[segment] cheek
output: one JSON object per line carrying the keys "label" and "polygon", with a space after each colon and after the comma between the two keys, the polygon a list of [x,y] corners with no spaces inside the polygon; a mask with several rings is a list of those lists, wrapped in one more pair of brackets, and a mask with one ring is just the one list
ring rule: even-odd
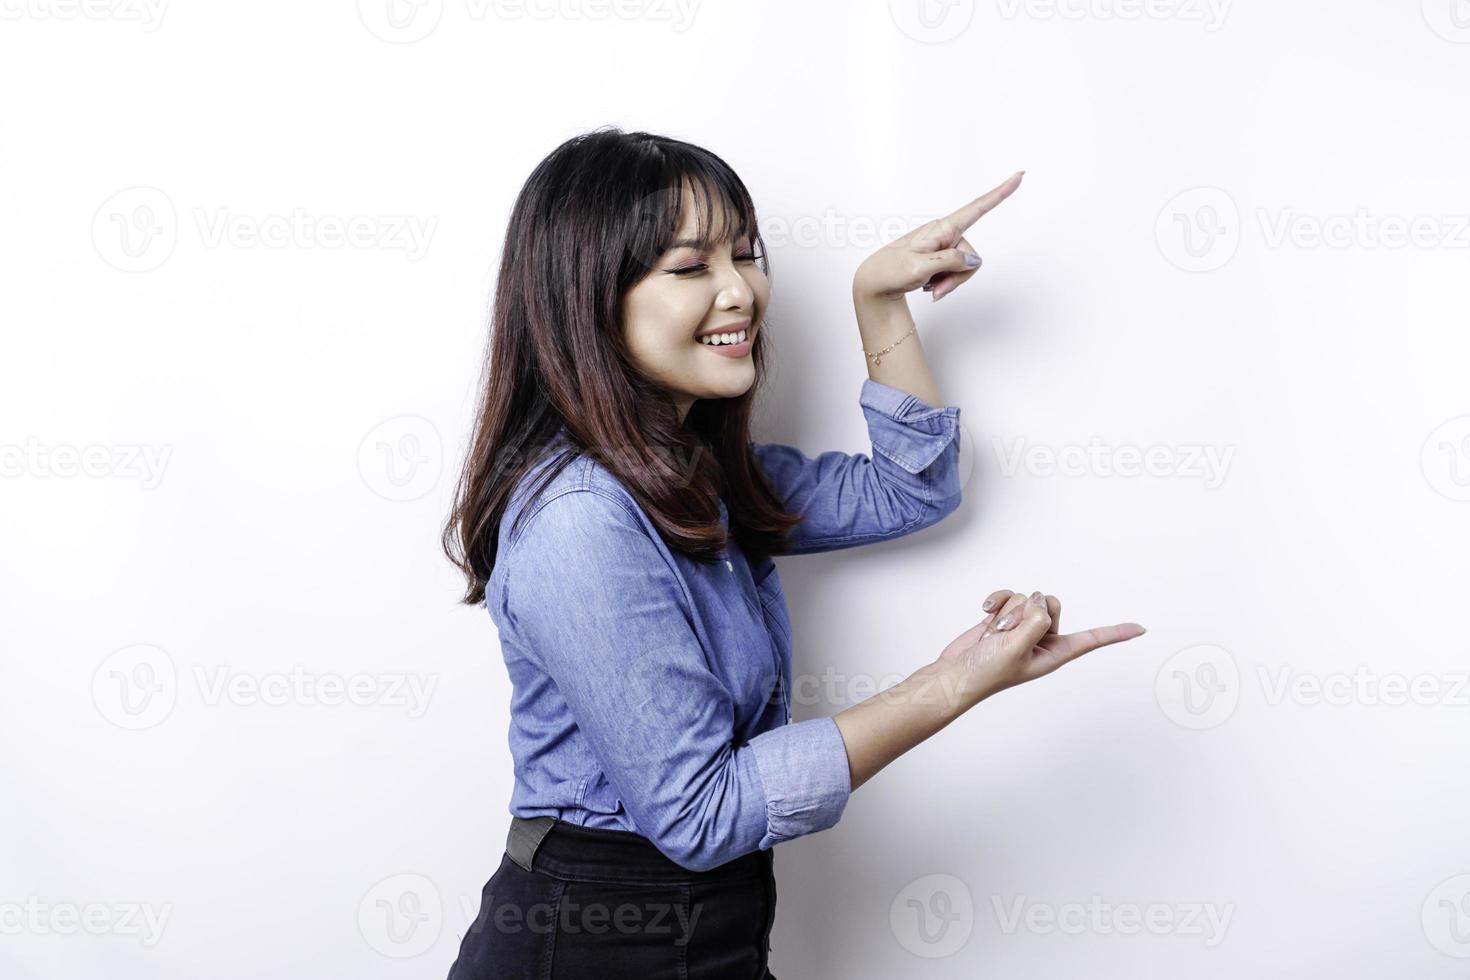
{"label": "cheek", "polygon": [[628,293],[623,304],[625,342],[633,353],[646,358],[666,357],[673,351],[693,342],[693,334],[703,319],[707,306],[701,304],[691,290],[681,290],[654,283],[643,283]]}

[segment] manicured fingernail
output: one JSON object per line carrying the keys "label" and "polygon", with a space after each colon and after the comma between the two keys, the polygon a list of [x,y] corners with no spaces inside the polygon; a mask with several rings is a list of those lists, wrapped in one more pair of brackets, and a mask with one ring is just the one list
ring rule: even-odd
{"label": "manicured fingernail", "polygon": [[985,611],[989,611],[994,607],[994,597],[988,597],[983,603],[981,608]]}
{"label": "manicured fingernail", "polygon": [[1029,599],[1034,602],[1040,602],[1044,601],[1044,595],[1039,591],[1035,591],[1029,595]]}
{"label": "manicured fingernail", "polygon": [[966,253],[964,258],[965,266],[968,268],[975,268],[979,266],[982,260],[978,254]]}
{"label": "manicured fingernail", "polygon": [[1002,617],[995,627],[996,631],[1001,631],[1009,629],[1015,625],[1018,618],[1013,610]]}

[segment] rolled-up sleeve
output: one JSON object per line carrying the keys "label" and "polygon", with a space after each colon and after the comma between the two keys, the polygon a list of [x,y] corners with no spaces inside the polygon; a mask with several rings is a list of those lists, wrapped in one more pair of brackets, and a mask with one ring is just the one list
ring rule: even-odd
{"label": "rolled-up sleeve", "polygon": [[638,829],[675,863],[692,870],[708,870],[759,848],[830,827],[838,821],[851,793],[845,743],[831,718],[818,718],[771,729],[740,745],[734,744],[735,700],[711,669],[694,627],[693,606],[674,567],[634,505],[599,487],[581,487],[557,493],[538,503],[506,555],[500,600],[502,616],[517,646],[552,679],[576,721],[577,726]]}
{"label": "rolled-up sleeve", "polygon": [[751,740],[766,800],[769,829],[758,845],[764,850],[779,842],[825,829],[836,823],[851,793],[850,771],[845,744],[833,718],[825,717],[796,723],[762,733]]}
{"label": "rolled-up sleeve", "polygon": [[932,525],[954,511],[960,504],[959,452],[960,410],[958,406],[933,407],[911,394],[868,378],[863,383],[858,400],[866,419],[872,454],[827,451],[810,458],[795,447],[776,443],[753,443],[754,457],[788,509],[803,515],[803,521],[789,532],[789,554],[835,550],[899,537]]}

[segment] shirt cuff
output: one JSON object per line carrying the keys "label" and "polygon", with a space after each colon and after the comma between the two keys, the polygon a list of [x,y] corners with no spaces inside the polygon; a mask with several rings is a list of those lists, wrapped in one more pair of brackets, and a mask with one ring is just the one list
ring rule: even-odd
{"label": "shirt cuff", "polygon": [[765,851],[780,842],[829,828],[837,823],[851,795],[850,771],[845,744],[834,719],[823,717],[786,725],[761,733],[748,742],[754,753],[758,775],[766,798],[767,832],[757,846]]}
{"label": "shirt cuff", "polygon": [[956,406],[934,407],[910,393],[868,378],[863,381],[859,399],[869,426],[873,449],[911,473],[918,474],[928,468],[955,439],[960,425],[960,408]]}

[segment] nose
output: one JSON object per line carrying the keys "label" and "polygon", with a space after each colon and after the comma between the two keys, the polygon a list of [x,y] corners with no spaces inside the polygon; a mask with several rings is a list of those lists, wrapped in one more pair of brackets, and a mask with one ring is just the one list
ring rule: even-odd
{"label": "nose", "polygon": [[756,293],[739,267],[732,261],[719,263],[711,268],[719,275],[719,289],[717,297],[717,305],[722,309],[752,311]]}

